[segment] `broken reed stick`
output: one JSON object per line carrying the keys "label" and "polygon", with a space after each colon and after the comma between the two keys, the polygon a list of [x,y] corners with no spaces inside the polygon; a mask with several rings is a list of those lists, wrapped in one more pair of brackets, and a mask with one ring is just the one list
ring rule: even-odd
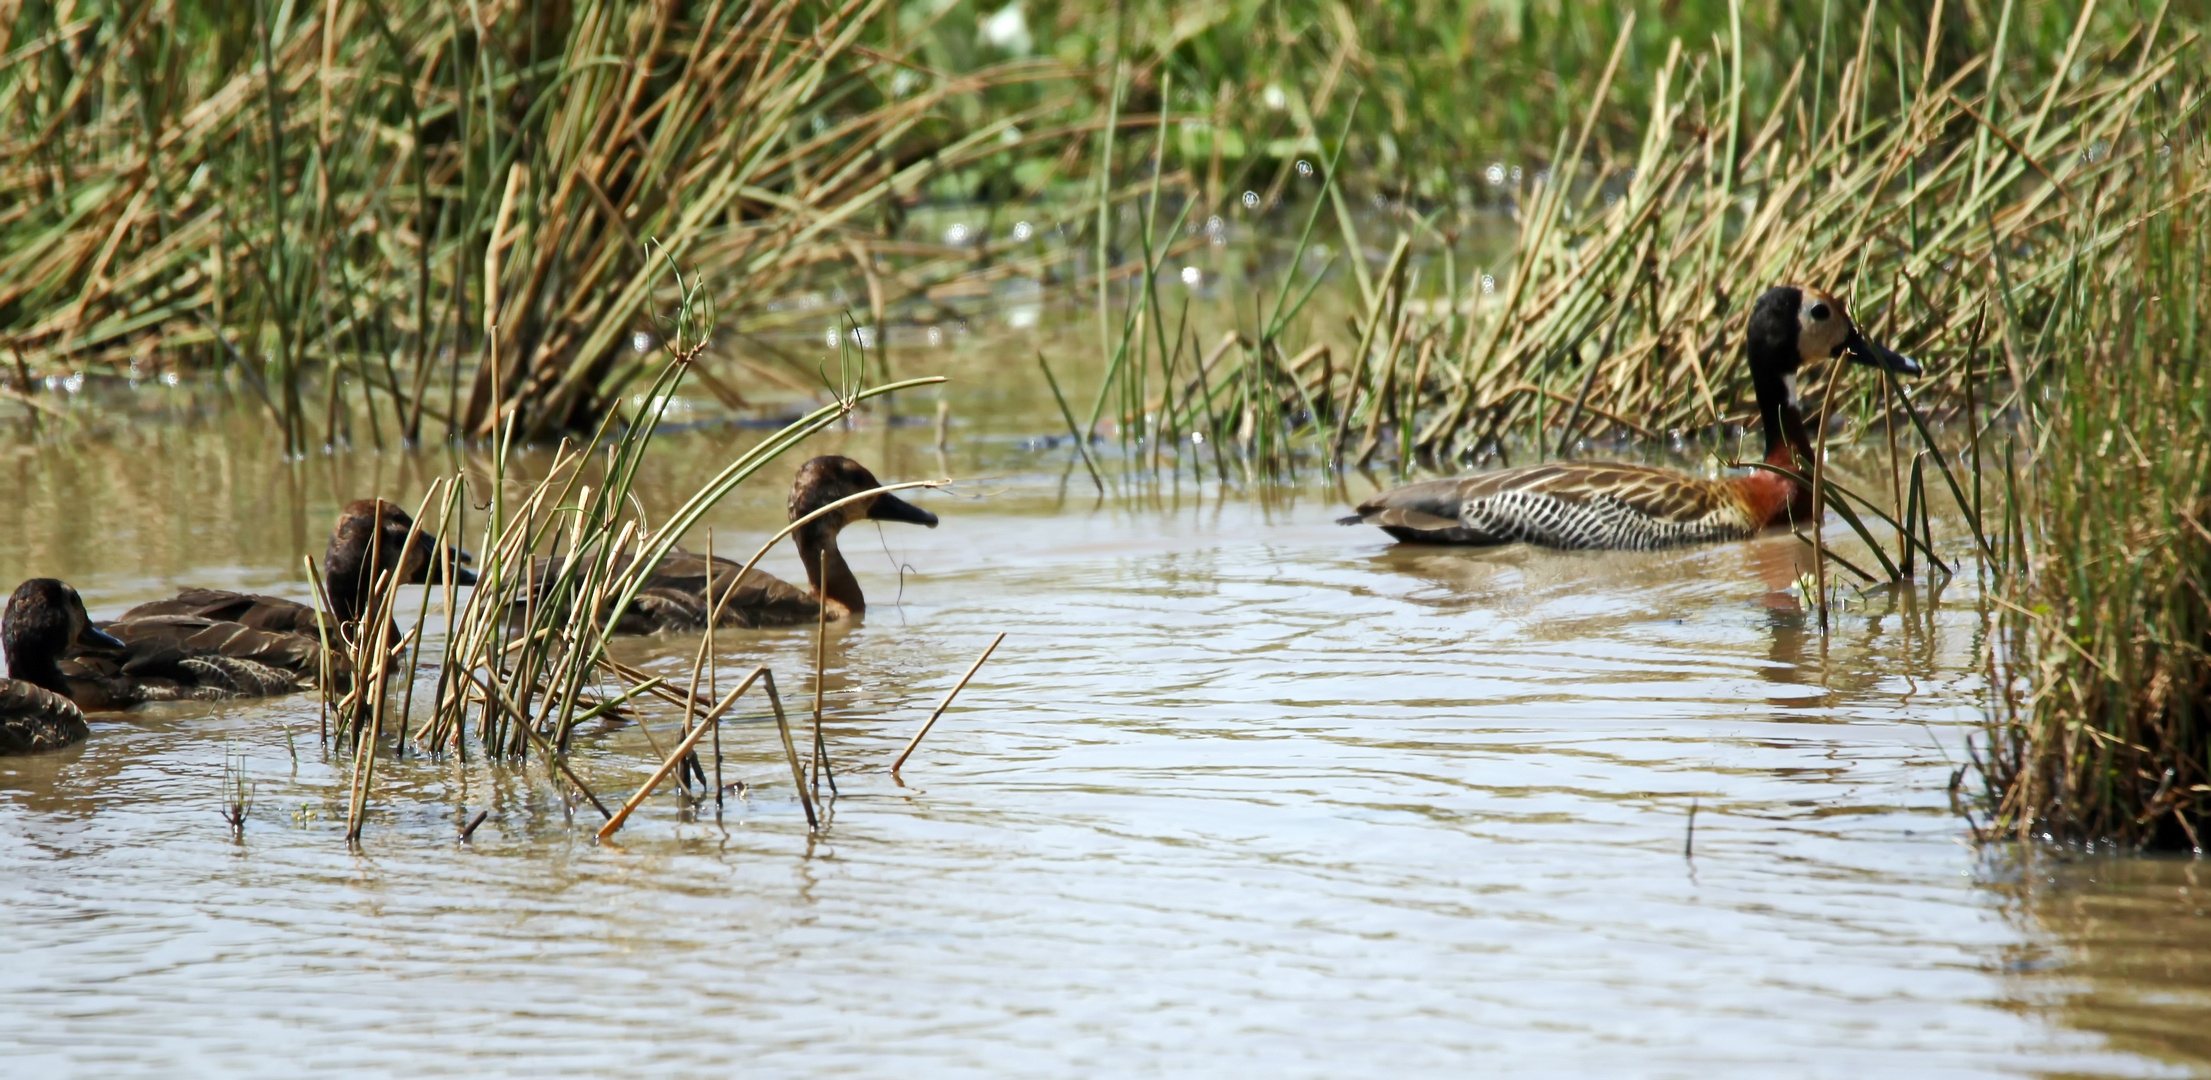
{"label": "broken reed stick", "polygon": [[472,836],[477,829],[488,817],[488,808],[477,812],[464,827],[459,834],[459,843],[466,844],[471,842]]}
{"label": "broken reed stick", "polygon": [[893,763],[889,771],[895,775],[952,702],[954,698],[986,661],[1007,635],[1001,631],[978,657],[958,682],[950,690]]}
{"label": "broken reed stick", "polygon": [[[772,674],[764,665],[756,669],[753,677],[765,677],[766,689],[770,699],[783,748],[811,831],[819,829],[821,823],[814,804],[808,793],[804,771],[792,739],[787,718],[774,685]],[[750,684],[752,677],[748,677],[746,685]]]}
{"label": "broken reed stick", "polygon": [[[812,740],[812,791],[817,802],[820,796],[820,786],[824,774],[829,769],[823,730],[825,687],[825,664],[827,607],[825,602],[818,605],[817,636],[814,676],[814,690]],[[821,551],[817,579],[826,581],[826,560],[828,551]],[[831,791],[835,795],[835,783],[831,776]]]}
{"label": "broken reed stick", "polygon": [[621,827],[631,813],[673,772],[681,765],[707,730],[718,723],[721,716],[734,702],[745,687],[741,686],[728,694],[705,716],[699,719],[690,732],[647,781],[597,832],[596,838],[602,842]]}
{"label": "broken reed stick", "polygon": [[[720,612],[721,602],[717,601],[709,609],[702,641],[699,661],[695,663],[692,679],[695,687],[700,676],[699,662],[707,663],[708,695],[710,698],[718,686],[718,655],[715,648],[715,630]],[[715,766],[713,784],[717,814],[724,808],[723,779],[723,764],[719,734],[718,723],[712,737]],[[714,532],[709,528],[706,541],[707,583],[708,596],[712,599],[714,555]],[[734,581],[724,591],[724,599],[736,587]]]}

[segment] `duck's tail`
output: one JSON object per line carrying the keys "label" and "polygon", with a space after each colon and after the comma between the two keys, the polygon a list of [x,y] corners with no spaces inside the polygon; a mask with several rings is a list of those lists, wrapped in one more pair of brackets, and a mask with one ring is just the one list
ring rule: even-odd
{"label": "duck's tail", "polygon": [[1354,526],[1366,524],[1363,514],[1355,514],[1337,518],[1335,523],[1342,526]]}

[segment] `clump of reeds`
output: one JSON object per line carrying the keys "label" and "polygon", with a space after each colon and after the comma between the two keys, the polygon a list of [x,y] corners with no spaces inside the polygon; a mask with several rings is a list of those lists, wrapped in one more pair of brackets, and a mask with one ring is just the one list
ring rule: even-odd
{"label": "clump of reeds", "polygon": [[[1560,140],[1555,172],[1527,193],[1513,264],[1488,293],[1459,286],[1443,320],[1406,324],[1404,314],[1361,333],[1368,351],[1348,359],[1349,379],[1321,395],[1326,410],[1370,432],[1349,453],[1374,447],[1375,418],[1418,427],[1403,441],[1420,454],[1448,461],[1503,451],[1506,434],[1526,435],[1537,453],[1587,437],[1718,431],[1752,416],[1739,350],[1741,324],[1757,291],[1778,280],[1820,285],[1844,295],[1860,322],[1904,351],[1936,361],[1928,377],[1901,388],[1874,379],[1816,380],[1849,396],[1821,404],[1830,414],[1883,415],[1913,400],[1940,418],[1960,413],[1972,373],[1959,361],[1984,310],[1998,316],[2007,343],[2043,334],[2031,315],[2052,308],[2072,268],[2123,241],[2131,210],[2102,194],[2129,185],[2144,158],[2162,153],[2163,139],[2136,130],[2139,108],[2152,96],[2200,94],[2210,70],[2195,35],[2149,26],[2123,40],[2092,45],[2080,34],[2041,84],[2007,90],[2004,79],[2019,76],[2000,43],[1953,71],[1936,68],[1942,24],[1935,24],[1915,66],[1902,39],[1867,26],[1831,100],[1785,93],[1762,118],[1742,110],[1740,84],[1724,50],[1694,62],[1675,52],[1659,70],[1643,147],[1627,159],[1588,161],[1590,121]],[[1875,46],[1891,46],[1902,107],[1888,115],[1870,112]],[[1330,437],[1331,452],[1346,453],[1341,418]],[[2004,367],[2013,392],[2027,373]]]}
{"label": "clump of reeds", "polygon": [[[2018,362],[2031,366],[2031,418],[2004,459],[2004,497],[1995,589],[2004,607],[1991,618],[2001,643],[1991,665],[1998,699],[1984,763],[1998,833],[2128,847],[2203,849],[2211,834],[2211,427],[2211,231],[2206,226],[2211,155],[2199,139],[2133,160],[2133,184],[2109,186],[2091,195],[2130,223],[2118,241],[2068,266],[2054,302],[2040,314],[2043,334],[2020,341]],[[2137,124],[2137,138],[2168,132],[2175,114],[2148,108]]]}
{"label": "clump of reeds", "polygon": [[[695,755],[702,736],[719,731],[740,693],[759,684],[767,698],[780,729],[810,825],[819,821],[771,671],[758,667],[718,701],[711,633],[702,638],[690,686],[673,685],[614,660],[606,649],[627,607],[657,565],[717,502],[782,454],[878,395],[943,382],[927,377],[862,389],[847,383],[833,400],[744,452],[666,517],[650,516],[631,493],[662,415],[714,332],[714,310],[699,279],[687,280],[669,264],[678,313],[659,328],[663,360],[634,412],[607,414],[587,441],[562,444],[549,470],[514,497],[508,493],[509,459],[521,423],[516,406],[502,413],[485,494],[478,503],[461,475],[432,482],[414,526],[450,538],[477,530],[476,583],[464,598],[451,583],[423,591],[412,612],[402,610],[391,576],[379,578],[360,623],[326,631],[354,679],[323,679],[323,696],[337,718],[330,735],[352,757],[348,840],[358,840],[380,748],[387,736],[424,751],[465,755],[471,742],[502,761],[523,765],[535,757],[558,784],[606,817],[605,836],[667,777],[707,782]],[[648,694],[682,709],[677,746],[647,785],[616,810],[567,765],[572,739],[578,728]],[[425,650],[420,631],[435,601],[447,633],[435,652]],[[424,708],[415,708],[415,670],[433,664],[436,683]],[[843,355],[846,371],[865,369],[848,341]],[[412,616],[415,629],[399,631],[402,616]],[[656,755],[663,750],[647,726]]]}
{"label": "clump of reeds", "polygon": [[1031,116],[1020,111],[954,130],[936,121],[936,111],[999,78],[1033,77],[1036,63],[916,80],[909,55],[926,37],[900,38],[883,3],[675,4],[598,0],[566,4],[305,4],[187,0],[159,4],[26,2],[0,7],[0,209],[0,336],[19,347],[28,376],[106,368],[139,377],[221,369],[278,422],[289,447],[425,437],[490,438],[508,423],[523,440],[591,432],[630,386],[653,379],[652,359],[632,343],[654,304],[654,244],[758,304],[826,272],[866,279],[875,315],[904,285],[881,280],[902,253],[878,243],[885,208],[935,176],[1003,151],[1002,136]]}

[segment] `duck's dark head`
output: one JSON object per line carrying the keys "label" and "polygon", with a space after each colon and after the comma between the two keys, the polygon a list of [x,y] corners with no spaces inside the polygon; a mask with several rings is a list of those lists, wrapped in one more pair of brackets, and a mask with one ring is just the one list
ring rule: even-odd
{"label": "duck's dark head", "polygon": [[[869,470],[852,459],[840,456],[820,456],[801,465],[787,501],[788,520],[795,521],[841,499],[874,490],[883,486]],[[936,515],[885,491],[870,498],[859,499],[799,529],[801,541],[827,543],[846,525],[862,520],[896,521],[934,527],[939,523]]]}
{"label": "duck's dark head", "polygon": [[56,579],[39,578],[24,581],[11,596],[0,624],[0,645],[4,645],[11,675],[66,695],[67,689],[56,662],[75,646],[123,649],[123,643],[93,626],[76,589]]}
{"label": "duck's dark head", "polygon": [[445,545],[427,531],[415,533],[413,518],[397,505],[381,499],[360,499],[343,506],[325,554],[324,576],[330,602],[339,618],[350,621],[358,617],[377,576],[390,571],[401,584],[438,584],[446,582],[448,573],[455,584],[474,584],[475,574],[463,566],[473,558],[457,546]]}
{"label": "duck's dark head", "polygon": [[1745,351],[1763,421],[1769,461],[1784,440],[1808,461],[1811,445],[1804,429],[1798,389],[1799,370],[1837,357],[1907,375],[1921,374],[1919,363],[1864,336],[1847,314],[1843,301],[1821,290],[1782,284],[1766,291],[1755,303],[1748,320]]}

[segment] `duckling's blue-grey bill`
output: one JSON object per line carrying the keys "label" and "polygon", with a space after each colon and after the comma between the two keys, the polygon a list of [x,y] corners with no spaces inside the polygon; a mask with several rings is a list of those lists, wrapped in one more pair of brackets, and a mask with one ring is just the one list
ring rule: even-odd
{"label": "duckling's blue-grey bill", "polygon": [[77,642],[83,646],[113,649],[125,649],[126,645],[123,641],[88,623],[79,631]]}

